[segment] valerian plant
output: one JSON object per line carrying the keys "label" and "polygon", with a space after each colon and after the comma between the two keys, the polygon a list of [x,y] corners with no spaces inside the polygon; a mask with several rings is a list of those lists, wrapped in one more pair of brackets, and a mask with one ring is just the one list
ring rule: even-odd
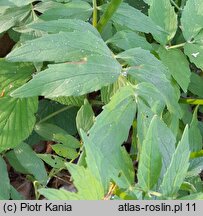
{"label": "valerian plant", "polygon": [[[203,189],[200,175],[203,165],[203,152],[202,147],[203,125],[202,121],[203,113],[203,0],[141,0],[137,1],[129,0],[43,0],[39,1],[29,0],[0,0],[0,35],[8,34],[15,44],[10,52],[0,62],[0,199],[24,199],[10,182],[7,165],[11,166],[16,172],[24,174],[34,185],[36,200],[43,196],[49,199],[74,200],[125,199],[203,199]],[[49,182],[63,171],[70,174],[77,192],[70,191],[64,188],[53,188]],[[35,145],[40,143],[50,149],[40,153],[34,150]]]}

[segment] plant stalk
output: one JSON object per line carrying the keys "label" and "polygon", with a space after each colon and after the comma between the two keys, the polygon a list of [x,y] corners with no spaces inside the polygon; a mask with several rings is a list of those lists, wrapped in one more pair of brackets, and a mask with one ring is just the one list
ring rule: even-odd
{"label": "plant stalk", "polygon": [[175,2],[174,0],[171,0],[171,2],[174,6],[176,8],[180,11],[182,10]]}
{"label": "plant stalk", "polygon": [[165,48],[167,49],[170,50],[168,49],[173,49],[181,47],[183,47],[186,43],[185,42],[180,44],[179,44],[167,47]]}
{"label": "plant stalk", "polygon": [[100,19],[97,25],[97,30],[101,33],[103,29],[111,18],[118,8],[119,6],[122,2],[122,0],[111,0],[111,1],[108,5],[104,13]]}
{"label": "plant stalk", "polygon": [[189,98],[182,98],[178,101],[181,103],[195,105],[203,105],[203,99],[199,99]]}
{"label": "plant stalk", "polygon": [[95,28],[97,25],[98,14],[97,13],[97,0],[93,0],[93,22],[92,23]]}

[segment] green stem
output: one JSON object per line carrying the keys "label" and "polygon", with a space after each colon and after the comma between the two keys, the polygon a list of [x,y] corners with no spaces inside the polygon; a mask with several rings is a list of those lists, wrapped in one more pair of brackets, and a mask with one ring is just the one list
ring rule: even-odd
{"label": "green stem", "polygon": [[97,0],[93,0],[93,23],[92,23],[95,28],[97,25],[97,17],[98,19],[97,12]]}
{"label": "green stem", "polygon": [[175,0],[171,0],[171,2],[175,7],[176,8],[180,11],[183,10],[173,1]]}
{"label": "green stem", "polygon": [[182,98],[178,101],[181,103],[189,104],[194,105],[203,105],[203,99],[199,99],[189,98]]}
{"label": "green stem", "polygon": [[167,47],[167,49],[173,49],[181,47],[183,47],[186,43],[185,42],[180,44],[179,44]]}
{"label": "green stem", "polygon": [[57,111],[52,113],[44,118],[38,122],[38,124],[42,123],[55,116],[62,112],[63,112],[73,107],[74,106],[65,106],[67,107],[63,107],[62,109],[57,110]]}
{"label": "green stem", "polygon": [[104,13],[100,19],[97,25],[97,28],[100,33],[101,33],[103,29],[111,18],[118,8],[122,1],[123,0],[111,0],[111,1],[108,5]]}

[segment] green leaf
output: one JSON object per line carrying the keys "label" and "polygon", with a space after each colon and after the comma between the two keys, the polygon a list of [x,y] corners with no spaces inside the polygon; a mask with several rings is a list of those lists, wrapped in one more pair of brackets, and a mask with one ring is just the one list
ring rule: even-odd
{"label": "green leaf", "polygon": [[29,174],[33,175],[36,180],[43,184],[46,184],[47,178],[47,173],[44,166],[43,162],[38,158],[36,154],[27,144],[23,143],[22,144],[15,148],[14,147],[14,152],[16,157],[18,161],[21,165]]}
{"label": "green leaf", "polygon": [[203,146],[202,145],[202,138],[199,127],[199,122],[197,118],[197,116],[198,106],[197,106],[194,111],[193,116],[189,129],[189,140],[190,148],[191,152],[197,152],[201,150]]}
{"label": "green leaf", "polygon": [[31,8],[30,6],[27,6],[23,7],[14,7],[6,9],[1,15],[0,13],[0,33],[7,31],[9,29],[14,26],[19,24],[27,17],[30,12]]}
{"label": "green leaf", "polygon": [[0,152],[7,149],[12,148],[18,145],[30,135],[33,129],[36,120],[34,115],[36,112],[38,107],[38,103],[37,98],[20,99],[16,99],[8,97],[0,98]]}
{"label": "green leaf", "polygon": [[10,182],[7,170],[7,166],[5,162],[1,156],[0,157],[0,171],[1,175],[0,180],[0,200],[9,200],[10,198]]}
{"label": "green leaf", "polygon": [[189,62],[188,62],[186,57],[180,50],[176,49],[172,50],[168,50],[168,51],[160,47],[159,51],[159,55],[162,61],[169,70],[171,74],[183,90],[185,92],[187,92],[188,86],[190,82],[190,76],[191,74],[189,66]]}
{"label": "green leaf", "polygon": [[104,191],[103,187],[101,183],[90,170],[81,166],[76,165],[68,163],[66,165],[74,181],[73,181],[78,191],[77,196],[82,200],[99,200],[103,199],[104,195]]}
{"label": "green leaf", "polygon": [[185,44],[184,49],[185,54],[189,57],[190,61],[194,63],[197,67],[203,69],[203,29],[198,35],[193,38],[192,42],[189,42]]}
{"label": "green leaf", "polygon": [[177,193],[186,176],[189,165],[189,158],[190,154],[189,145],[189,133],[187,125],[183,133],[181,141],[179,142],[177,147],[172,157],[171,162],[165,174],[162,182],[160,188],[162,194],[167,197],[172,197],[176,196]]}
{"label": "green leaf", "polygon": [[25,199],[22,194],[21,194],[11,185],[10,184],[11,189],[10,194],[11,198],[10,196],[11,200],[25,200]]}
{"label": "green leaf", "polygon": [[138,178],[138,183],[141,188],[146,192],[153,188],[153,187],[157,182],[161,171],[162,165],[162,157],[159,148],[159,143],[158,134],[159,132],[157,128],[158,126],[158,117],[154,116],[152,120],[150,125],[146,136],[144,141],[143,142],[140,157],[137,176]]}
{"label": "green leaf", "polygon": [[86,101],[85,99],[84,104],[80,109],[77,114],[76,119],[76,123],[79,134],[80,132],[81,129],[85,132],[87,133],[94,123],[94,117],[95,119],[94,113],[91,106],[87,100]]}
{"label": "green leaf", "polygon": [[122,87],[127,85],[127,80],[124,75],[125,74],[121,74],[124,76],[119,76],[117,80],[114,83],[107,86],[102,87],[101,92],[101,98],[102,102],[106,103],[105,104],[109,103],[112,96]]}
{"label": "green leaf", "polygon": [[33,72],[34,72],[34,68],[31,64],[27,63],[13,63],[7,62],[2,59],[0,61],[0,84],[1,82],[0,88],[0,92],[4,94],[1,96],[9,96],[10,92],[17,88],[23,84],[28,80],[30,79]]}
{"label": "green leaf", "polygon": [[203,83],[203,78],[197,74],[193,73],[191,73],[191,81],[189,85],[189,91],[198,96],[201,98],[203,98],[203,87],[202,89]]}
{"label": "green leaf", "polygon": [[92,8],[89,3],[82,1],[76,0],[78,1],[67,2],[69,3],[64,4],[60,4],[56,7],[53,7],[45,11],[40,17],[45,20],[49,20],[66,19],[66,18],[73,19],[80,19],[85,21],[89,19],[92,13]]}
{"label": "green leaf", "polygon": [[[26,41],[26,43],[20,47],[15,49],[8,54],[6,58],[10,61],[19,62],[19,61],[30,62],[54,61],[56,62],[73,61],[79,61],[83,62],[85,57],[86,59],[88,56],[97,55],[103,55],[108,56],[108,58],[112,56],[110,51],[102,39],[98,37],[94,34],[88,30],[86,33],[78,31],[72,32],[60,32],[56,34],[44,35],[41,37],[30,41]],[[77,66],[79,63],[76,63]]]}
{"label": "green leaf", "polygon": [[77,96],[85,94],[91,92],[95,91],[108,84],[114,82],[118,77],[121,71],[121,67],[119,63],[115,60],[111,58],[106,56],[94,55],[95,56],[90,56],[83,60],[79,62],[61,63],[62,64],[49,65],[49,68],[39,73],[29,82],[10,94],[14,97],[28,97],[36,95],[42,95],[51,98],[61,96]]}
{"label": "green leaf", "polygon": [[203,27],[203,22],[202,24],[203,16],[203,1],[201,0],[187,0],[187,2],[182,13],[181,22],[181,26],[183,34],[186,40],[189,41],[193,39],[200,31]]}
{"label": "green leaf", "polygon": [[200,193],[196,193],[186,196],[179,198],[179,200],[203,200],[203,194],[201,191]]}
{"label": "green leaf", "polygon": [[195,189],[194,185],[189,182],[185,182],[187,181],[183,182],[180,188],[180,190],[187,191],[188,192],[192,192],[190,193],[194,192],[193,193],[197,192],[196,187]]}
{"label": "green leaf", "polygon": [[58,190],[54,189],[40,189],[39,192],[48,199],[53,200],[99,200],[103,199],[104,195],[104,190],[101,183],[94,177],[96,176],[92,174],[90,170],[81,166],[76,165],[72,164],[66,164],[67,168],[71,174],[74,184],[77,189],[78,192],[76,193],[71,192],[63,190],[63,189]]}
{"label": "green leaf", "polygon": [[133,89],[129,85],[120,89],[112,98],[109,104],[106,105],[100,115],[98,115],[94,124],[92,128],[90,129],[88,138],[83,132],[82,135],[83,139],[87,157],[86,156],[87,165],[91,172],[99,179],[100,179],[106,191],[109,182],[111,178],[117,183],[119,187],[126,188],[133,184],[134,180],[134,172],[131,160],[125,149],[121,146],[128,136],[129,130],[136,112],[136,106]]}
{"label": "green leaf", "polygon": [[[39,103],[39,107],[37,115],[38,116],[40,121],[44,119],[46,120],[42,122],[47,123],[53,124],[61,128],[71,135],[75,135],[77,133],[76,120],[75,120],[78,110],[78,108],[74,107],[69,107],[65,106],[53,101],[48,100],[44,99],[46,100],[40,100]],[[53,115],[56,114],[57,112],[57,115]],[[47,120],[46,119],[48,117],[49,117]]]}
{"label": "green leaf", "polygon": [[202,172],[203,168],[203,158],[201,157],[199,158],[195,158],[190,160],[190,165],[188,169],[187,176],[187,177],[196,176],[197,176]]}
{"label": "green leaf", "polygon": [[139,146],[142,145],[143,141],[145,138],[150,124],[153,117],[156,113],[151,110],[150,107],[147,106],[142,99],[138,98],[137,105],[138,105],[137,122],[137,134]]}
{"label": "green leaf", "polygon": [[112,18],[113,22],[118,24],[122,26],[128,27],[130,29],[134,31],[138,31],[146,33],[151,33],[155,36],[159,37],[163,35],[166,35],[167,37],[167,32],[163,31],[165,30],[163,29],[153,22],[151,18],[145,15],[138,10],[132,7],[127,4],[123,3],[121,5],[113,16]]}
{"label": "green leaf", "polygon": [[74,106],[81,107],[83,104],[84,100],[86,97],[86,95],[81,95],[83,96],[79,96],[73,97],[75,96],[64,97],[66,96],[62,97],[52,98],[52,100],[53,100],[60,103],[61,104],[71,106],[71,105]]}
{"label": "green leaf", "polygon": [[65,169],[65,164],[66,160],[56,155],[46,154],[38,154],[36,155],[40,158],[46,163],[50,166],[57,169],[62,169],[64,167]]}
{"label": "green leaf", "polygon": [[128,30],[122,30],[124,31],[119,31],[112,37],[106,41],[106,42],[114,45],[124,50],[126,50],[137,47],[140,47],[147,50],[151,50],[152,48],[151,44],[148,43],[146,39],[135,32]]}
{"label": "green leaf", "polygon": [[[23,84],[29,79],[34,70],[33,66],[29,64],[19,63],[10,63],[0,59],[0,84],[1,82],[0,89],[1,94],[0,101],[0,151],[2,151],[16,146],[29,136],[33,129],[35,121],[35,117],[34,115],[38,107],[38,103],[37,98],[21,99],[15,99],[10,97],[10,92],[17,88]],[[15,134],[15,136],[12,135]]]}
{"label": "green leaf", "polygon": [[139,82],[148,82],[152,84],[157,88],[160,93],[161,97],[163,97],[168,108],[170,112],[171,112],[180,117],[181,115],[181,111],[178,103],[179,97],[176,93],[170,81],[169,74],[167,68],[156,58],[148,51],[144,50],[140,48],[133,48],[117,55],[116,57],[124,60],[131,66],[127,68],[126,67],[126,72],[134,78]]}
{"label": "green leaf", "polygon": [[27,5],[35,1],[33,0],[9,0],[9,2],[11,2],[17,6],[20,7]]}
{"label": "green leaf", "polygon": [[64,130],[56,125],[51,124],[47,123],[41,123],[37,124],[36,123],[35,130],[38,134],[46,139],[46,140],[51,141],[51,140],[54,141],[63,143],[66,147],[73,148],[78,148],[81,146],[79,141],[77,139],[70,135]]}
{"label": "green leaf", "polygon": [[18,158],[17,158],[15,153],[14,150],[10,150],[12,151],[8,151],[5,156],[6,156],[7,160],[9,161],[9,163],[13,168],[16,172],[23,174],[29,174],[29,173],[23,166],[19,161]]}
{"label": "green leaf", "polygon": [[67,158],[73,160],[77,158],[78,156],[78,154],[76,150],[68,147],[66,145],[58,144],[54,144],[56,145],[52,145],[52,148],[56,154],[62,157]]}
{"label": "green leaf", "polygon": [[177,16],[170,2],[170,0],[161,0],[163,1],[152,0],[149,11],[149,17],[159,26],[167,32],[167,36],[166,34],[157,35],[154,35],[155,39],[159,42],[164,45],[174,37],[177,29]]}
{"label": "green leaf", "polygon": [[73,193],[63,189],[49,189],[41,188],[43,189],[39,189],[38,192],[49,200],[77,200],[79,199],[76,193]]}
{"label": "green leaf", "polygon": [[159,91],[153,84],[149,83],[144,82],[137,84],[135,87],[135,92],[138,98],[140,98],[144,103],[150,107],[152,111],[159,115],[161,115],[166,104],[165,101],[164,97],[162,95],[161,96]]}
{"label": "green leaf", "polygon": [[57,19],[59,20],[54,20],[41,22],[37,22],[29,24],[28,27],[32,28],[33,29],[44,31],[49,33],[53,33],[55,34],[61,31],[66,32],[71,32],[76,31],[85,32],[90,31],[97,36],[100,37],[99,33],[98,32],[90,23],[75,19]]}
{"label": "green leaf", "polygon": [[158,185],[161,183],[170,164],[172,159],[172,157],[175,151],[176,138],[172,132],[162,120],[159,120],[157,125],[158,135],[158,141],[159,147],[162,157],[162,168],[159,180],[159,184]]}
{"label": "green leaf", "polygon": [[172,114],[168,112],[166,112],[166,113],[163,117],[164,121],[171,130],[175,136],[177,136],[179,131],[180,121],[179,123],[179,118],[173,114]]}

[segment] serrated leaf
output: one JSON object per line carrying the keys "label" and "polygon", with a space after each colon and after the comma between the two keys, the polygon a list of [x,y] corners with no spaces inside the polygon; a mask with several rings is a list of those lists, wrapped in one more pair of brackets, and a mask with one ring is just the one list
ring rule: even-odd
{"label": "serrated leaf", "polygon": [[115,60],[105,56],[95,55],[87,57],[84,61],[78,62],[74,62],[49,65],[49,68],[39,73],[29,82],[10,94],[14,97],[28,97],[36,95],[42,95],[51,98],[61,96],[76,96],[83,95],[87,93],[95,91],[106,85],[116,81],[121,71],[121,67],[119,63]]}
{"label": "serrated leaf", "polygon": [[56,155],[46,154],[38,154],[36,155],[40,158],[46,163],[50,166],[57,169],[62,169],[64,167],[65,169],[65,164],[66,160]]}
{"label": "serrated leaf", "polygon": [[136,107],[133,89],[129,85],[120,89],[112,98],[109,104],[107,104],[101,114],[97,117],[95,122],[92,128],[90,129],[88,138],[83,131],[82,137],[83,139],[87,157],[86,158],[88,168],[94,173],[97,178],[100,179],[106,191],[110,179],[112,179],[121,187],[126,188],[130,186],[134,181],[134,173],[131,160],[125,149],[121,148],[121,146],[128,136],[129,130],[133,120],[136,111]]}
{"label": "serrated leaf", "polygon": [[1,15],[0,13],[0,33],[7,31],[9,29],[17,24],[18,24],[26,18],[30,12],[31,8],[30,6],[27,6],[23,7],[14,7],[6,9]]}
{"label": "serrated leaf", "polygon": [[12,148],[18,145],[30,135],[33,129],[36,120],[34,114],[37,112],[38,104],[37,98],[20,99],[16,99],[8,97],[2,98],[0,98],[0,152],[7,149]]}
{"label": "serrated leaf", "polygon": [[14,152],[16,157],[18,161],[29,174],[33,175],[36,180],[43,184],[46,184],[47,178],[47,173],[45,169],[44,165],[40,158],[38,158],[36,154],[27,144],[23,143],[22,144],[15,148],[14,147]]}
{"label": "serrated leaf", "polygon": [[138,178],[138,183],[141,188],[146,192],[153,188],[153,187],[157,182],[161,171],[162,165],[162,157],[159,148],[158,131],[157,126],[158,128],[158,117],[154,116],[150,124],[149,128],[144,141],[143,142],[140,157],[137,176]]}
{"label": "serrated leaf", "polygon": [[41,37],[27,42],[20,47],[15,49],[8,54],[6,58],[10,61],[19,62],[19,61],[30,62],[55,61],[55,62],[74,61],[79,61],[89,56],[96,55],[104,55],[110,57],[111,53],[110,51],[102,39],[98,37],[90,31],[85,33],[85,34],[79,31],[73,32],[60,32],[56,34],[44,35]]}
{"label": "serrated leaf", "polygon": [[159,42],[164,45],[173,38],[176,32],[177,28],[177,16],[170,2],[170,0],[161,0],[163,1],[152,0],[149,11],[149,17],[159,26],[167,32],[167,36],[166,34],[162,34],[158,36],[156,35],[154,35],[155,39]]}
{"label": "serrated leaf", "polygon": [[[10,92],[25,83],[29,79],[34,70],[33,66],[29,64],[19,63],[9,63],[4,60],[0,60],[0,80],[1,84],[0,89],[1,94],[0,101],[0,151],[6,150],[14,147],[21,143],[25,139],[29,136],[33,129],[35,121],[35,117],[34,115],[38,107],[38,103],[37,98],[21,99],[16,99],[9,97]],[[15,134],[15,136],[12,135]]]}
{"label": "serrated leaf", "polygon": [[199,122],[197,118],[197,116],[198,106],[197,106],[194,111],[193,116],[189,129],[189,140],[190,148],[191,152],[197,152],[201,150],[202,148],[202,138],[199,128]]}
{"label": "serrated leaf", "polygon": [[60,4],[57,6],[53,8],[51,8],[45,11],[40,17],[45,20],[53,20],[70,18],[71,19],[80,19],[85,21],[89,19],[92,13],[92,9],[93,10],[89,3],[82,1],[76,0],[78,1],[67,2],[69,3],[64,4]]}
{"label": "serrated leaf", "polygon": [[176,93],[170,81],[170,80],[167,68],[163,65],[163,63],[156,58],[148,51],[144,50],[140,48],[133,48],[117,55],[116,57],[122,59],[127,62],[130,67],[126,68],[126,72],[134,78],[139,82],[148,82],[154,85],[158,90],[164,99],[170,112],[171,112],[180,117],[181,115],[181,111],[178,102],[179,97]]}
{"label": "serrated leaf", "polygon": [[8,96],[9,96],[10,92],[17,88],[23,84],[28,80],[30,79],[33,72],[34,72],[34,68],[31,64],[27,63],[14,63],[6,62],[5,60],[1,59],[0,62],[0,83],[1,83],[0,87],[0,91],[3,97]]}
{"label": "serrated leaf", "polygon": [[166,35],[167,37],[167,32],[163,31],[165,30],[163,29],[154,23],[151,18],[145,15],[135,8],[132,7],[127,4],[124,3],[120,5],[120,6],[112,18],[113,22],[114,22],[120,25],[127,27],[132,30],[134,31],[138,31],[146,33],[151,33],[155,36],[159,37],[163,35]]}
{"label": "serrated leaf", "polygon": [[135,32],[128,30],[122,30],[124,31],[119,31],[112,37],[105,42],[110,43],[124,50],[126,50],[137,47],[141,47],[142,49],[151,50],[152,48],[151,44],[148,43],[146,39],[142,36],[141,36]]}
{"label": "serrated leaf", "polygon": [[189,62],[188,62],[186,57],[180,50],[176,49],[172,50],[168,50],[168,51],[160,47],[159,51],[159,55],[162,61],[169,70],[171,74],[183,90],[185,92],[187,92],[188,86],[190,82],[190,76],[191,74],[189,66]]}
{"label": "serrated leaf", "polygon": [[181,141],[179,142],[177,147],[172,157],[171,162],[165,174],[162,182],[160,188],[162,194],[167,197],[174,197],[178,191],[186,176],[189,165],[189,158],[190,154],[189,145],[189,134],[188,127],[186,127],[183,133]]}
{"label": "serrated leaf", "polygon": [[57,20],[46,21],[42,22],[42,21],[29,24],[28,27],[34,29],[44,31],[50,33],[55,33],[55,34],[61,31],[66,32],[71,32],[76,31],[85,32],[90,31],[97,36],[100,37],[99,33],[98,32],[90,23],[75,19],[59,19]]}
{"label": "serrated leaf", "polygon": [[76,119],[76,123],[79,134],[80,132],[81,129],[85,132],[87,133],[94,123],[94,117],[95,119],[94,113],[91,106],[87,100],[86,99],[83,106],[81,106],[81,107],[77,114]]}
{"label": "serrated leaf", "polygon": [[183,34],[186,40],[189,41],[196,36],[203,27],[203,22],[202,24],[203,16],[203,1],[201,0],[187,0],[187,2],[183,10],[181,20],[181,26]]}
{"label": "serrated leaf", "polygon": [[9,200],[10,198],[10,182],[7,170],[7,167],[5,162],[1,156],[0,157],[0,175],[1,173],[0,182],[0,200]]}

